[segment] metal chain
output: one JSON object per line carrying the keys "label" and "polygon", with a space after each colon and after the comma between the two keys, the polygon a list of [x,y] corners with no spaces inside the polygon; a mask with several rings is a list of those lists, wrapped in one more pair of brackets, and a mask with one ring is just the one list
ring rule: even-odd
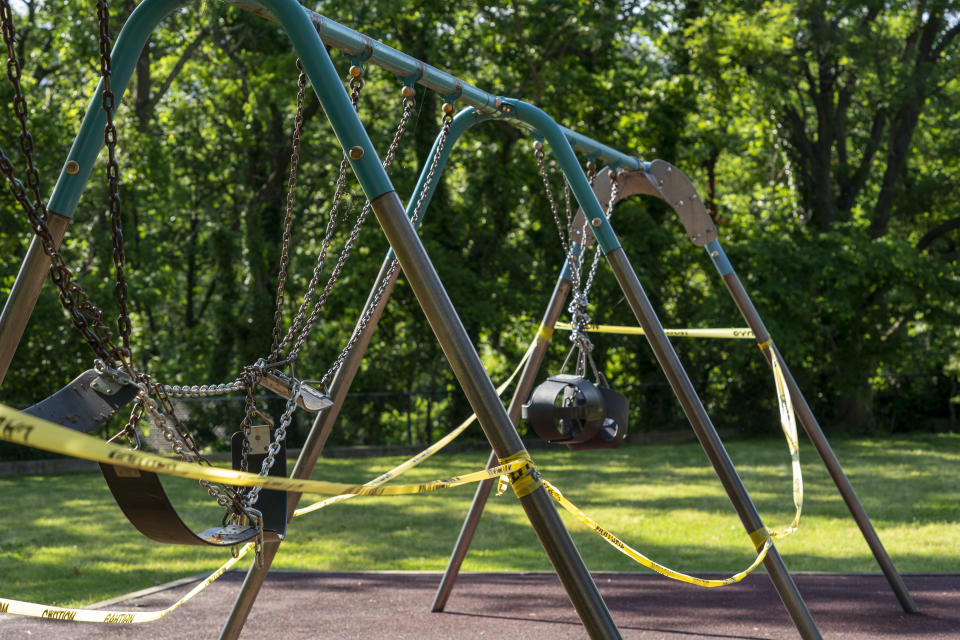
{"label": "metal chain", "polygon": [[247,471],[249,467],[248,460],[250,448],[250,438],[252,434],[253,419],[258,413],[255,397],[256,385],[264,374],[263,361],[260,360],[252,365],[246,367],[243,375],[245,390],[245,410],[244,417],[240,424],[243,435],[240,470]]}
{"label": "metal chain", "polygon": [[45,220],[47,216],[46,205],[41,196],[39,174],[36,168],[33,155],[34,147],[34,140],[27,127],[28,107],[20,84],[21,74],[21,66],[15,50],[16,35],[11,6],[8,0],[0,0],[0,24],[3,40],[7,50],[7,76],[14,90],[13,107],[20,126],[19,143],[21,151],[27,162],[26,180],[27,186],[33,194],[34,198],[33,207],[42,212],[42,216]]}
{"label": "metal chain", "polygon": [[[571,298],[567,308],[571,318],[572,331],[569,339],[573,344],[560,369],[565,370],[572,358],[576,357],[575,374],[582,377],[587,376],[588,368],[592,370],[598,382],[604,379],[592,356],[593,345],[586,331],[591,319],[587,312],[589,304],[589,291],[592,286],[599,262],[599,248],[596,253],[585,283],[582,278],[582,269],[586,252],[586,241],[581,242],[580,250],[576,253],[567,241],[572,223],[572,206],[569,183],[564,181],[564,203],[567,224],[565,228],[560,219],[557,203],[554,197],[544,163],[543,143],[537,139],[534,144],[534,152],[542,181],[544,185],[551,211],[566,257],[570,265],[571,285]],[[612,191],[606,213],[608,218],[618,196],[618,186],[614,174]],[[589,183],[593,184],[596,174],[596,166],[591,160],[587,166],[587,176]],[[585,239],[589,224],[585,219],[580,238]]]}
{"label": "metal chain", "polygon": [[[272,350],[266,361],[273,362],[278,360],[282,351],[301,334],[306,315],[319,282],[320,275],[323,269],[337,219],[339,209],[346,186],[346,172],[349,164],[345,154],[340,165],[328,221],[317,262],[303,299],[294,318],[283,339]],[[355,111],[359,109],[360,94],[364,86],[362,67],[354,65],[349,70],[350,78],[349,85],[351,90],[350,99]]]}
{"label": "metal chain", "polygon": [[205,398],[230,394],[238,391],[244,388],[242,382],[236,380],[228,383],[224,383],[208,385],[163,385],[163,389],[166,394],[173,398]]}
{"label": "metal chain", "polygon": [[[611,191],[604,215],[609,219],[615,205],[619,199],[619,193],[620,187],[616,173],[611,173]],[[599,245],[595,243],[595,251],[593,260],[587,280],[583,287],[583,293],[584,297],[588,297],[597,271],[600,255],[600,249]]]}
{"label": "metal chain", "polygon": [[[298,400],[302,391],[301,383],[290,376],[294,381],[291,390],[291,395],[287,402],[279,424],[275,431],[275,436],[268,449],[266,456],[263,461],[258,476],[265,477],[275,464],[275,458],[280,449],[285,437],[287,429],[291,423],[293,414],[296,409]],[[244,499],[244,506],[251,510],[258,499],[262,487],[252,487]]]}
{"label": "metal chain", "polygon": [[550,209],[559,235],[561,244],[565,254],[569,254],[569,248],[567,238],[567,234],[560,220],[557,206],[544,163],[544,146],[542,141],[536,140],[533,144],[536,161],[548,200]]}
{"label": "metal chain", "polygon": [[[278,343],[275,335],[274,347],[271,351],[270,364],[277,365],[281,349],[292,341],[292,335],[297,337],[282,363],[292,365],[299,355],[329,295],[339,278],[356,242],[363,224],[371,209],[370,200],[366,202],[356,221],[324,288],[317,300],[309,317],[304,320],[304,313],[317,288],[340,202],[345,185],[346,158],[342,162],[329,223],[319,258],[302,304],[288,334]],[[275,456],[285,438],[287,428],[291,422],[301,390],[300,383],[291,372],[292,389],[279,425],[276,429],[266,457],[261,465],[260,476],[267,475],[275,462]],[[250,434],[253,416],[258,413],[252,393],[256,380],[263,376],[269,364],[266,360],[261,360],[245,370],[245,385],[247,389],[246,410],[243,422],[244,438],[241,468],[247,471]],[[402,116],[383,163],[384,168],[388,167],[394,158],[415,106],[414,91],[409,87],[404,87]],[[362,68],[356,65],[350,68],[351,101],[356,111],[359,107],[360,93],[364,85]],[[249,513],[258,499],[261,488],[254,488],[247,493],[243,501],[243,512]],[[357,339],[353,337],[331,370],[337,369]],[[330,375],[326,375],[321,384],[325,385]],[[363,319],[368,322],[370,315],[369,310]]]}
{"label": "metal chain", "polygon": [[307,77],[303,69],[301,61],[298,57],[296,64],[300,71],[298,79],[298,91],[296,105],[295,125],[293,134],[285,218],[276,298],[275,319],[271,352],[275,352],[281,339],[282,323],[282,309],[284,298],[284,291],[289,261],[289,249],[291,233],[299,157],[300,141],[303,128],[303,112],[305,89],[307,82]]}
{"label": "metal chain", "polygon": [[[374,311],[381,305],[387,287],[400,262],[395,258],[357,324],[355,330],[337,358],[318,383],[326,387],[332,377],[339,369],[367,326]],[[285,437],[302,390],[301,383],[291,374],[293,386],[283,414],[258,475],[266,476],[275,464],[275,458]],[[443,107],[444,115],[439,144],[411,219],[411,224],[415,224],[420,215],[428,191],[433,181],[453,120],[453,106],[445,103]],[[384,168],[388,167],[394,156],[415,104],[412,93],[404,88],[404,111],[393,141],[383,163]],[[254,487],[246,495],[244,502],[244,512],[252,510],[262,488]],[[315,309],[316,314],[345,260],[342,255]],[[370,208],[369,200],[360,215],[347,244],[352,246],[360,227]],[[292,362],[301,345],[299,340],[286,362]],[[244,464],[246,461],[247,437],[244,450]],[[350,251],[345,244],[344,255]],[[316,318],[311,317],[308,328]]]}
{"label": "metal chain", "polygon": [[[300,326],[298,335],[284,362],[294,362],[305,344],[325,302],[337,281],[347,260],[351,254],[361,229],[371,210],[371,202],[367,200],[357,219],[333,269],[326,285],[318,298],[308,319]],[[415,106],[414,94],[405,87],[403,93],[403,111],[395,133],[382,164],[387,169],[394,158]],[[351,97],[356,107],[359,97],[353,98],[362,86],[362,73],[358,76],[354,75],[355,66],[350,70],[352,75],[351,86],[356,88]],[[315,287],[313,279],[310,284]],[[319,274],[315,271],[315,276]]]}
{"label": "metal chain", "polygon": [[[358,321],[353,334],[337,358],[318,383],[322,386],[326,385],[340,368],[368,324],[374,312],[381,305],[383,297],[391,279],[399,267],[399,260],[394,257],[387,272],[384,276],[375,292],[370,304]],[[450,130],[453,121],[452,110],[452,105],[444,103],[444,112],[443,124],[439,137],[439,142],[422,190],[410,219],[411,225],[415,225],[421,214],[422,208],[435,176]]]}
{"label": "metal chain", "polygon": [[113,118],[116,107],[115,96],[111,88],[112,69],[111,56],[111,41],[109,29],[109,6],[106,0],[97,0],[97,10],[99,29],[100,70],[103,86],[101,98],[101,105],[106,117],[104,132],[104,140],[108,153],[106,172],[109,190],[109,209],[113,246],[113,258],[116,280],[114,293],[118,307],[117,328],[123,345],[115,349],[117,359],[124,364],[129,373],[134,373],[130,359],[132,355],[130,344],[131,324],[127,308],[128,292],[124,268],[125,262],[119,192],[119,169],[116,156],[117,133]]}
{"label": "metal chain", "polygon": [[40,240],[44,251],[51,260],[50,277],[59,291],[60,302],[75,327],[97,356],[106,363],[113,365],[119,351],[112,344],[109,330],[104,323],[102,312],[92,303],[84,290],[73,281],[73,275],[59,251],[47,225],[47,212],[46,205],[39,196],[39,182],[33,160],[33,142],[27,128],[27,105],[19,82],[20,68],[13,46],[15,32],[12,21],[12,13],[8,0],[0,0],[0,21],[2,25],[3,38],[7,48],[7,75],[13,87],[15,111],[21,127],[21,150],[27,158],[28,165],[27,178],[29,187],[34,193],[36,202],[30,203],[23,185],[15,177],[12,164],[0,149],[0,169],[6,177],[13,195],[25,213],[35,234]]}

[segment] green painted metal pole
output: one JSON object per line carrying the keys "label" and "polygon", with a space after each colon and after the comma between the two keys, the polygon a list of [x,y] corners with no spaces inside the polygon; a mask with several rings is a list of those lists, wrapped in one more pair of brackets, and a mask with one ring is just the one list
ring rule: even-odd
{"label": "green painted metal pole", "polygon": [[[747,533],[751,535],[764,529],[764,525],[754,505],[681,363],[622,249],[618,249],[607,254],[607,259],[655,355],[697,436],[742,522]],[[815,639],[821,637],[814,621],[776,548],[772,546],[764,561],[764,565],[779,595],[802,637],[806,639]]]}
{"label": "green painted metal pole", "polygon": [[[345,93],[319,37],[311,24],[303,19],[303,9],[292,0],[269,0],[262,3],[286,30],[340,142],[351,158],[351,164],[381,226],[396,254],[438,340],[485,433],[499,456],[504,458],[523,451],[523,446],[438,276],[374,152],[371,144]],[[619,638],[619,633],[605,604],[548,495],[542,487],[520,500],[534,529],[584,624],[588,633],[594,638]]]}
{"label": "green painted metal pole", "polygon": [[[491,445],[500,459],[507,458],[524,450],[522,443],[501,402],[418,236],[403,214],[403,209],[395,193],[391,192],[372,202],[373,209],[390,243],[394,248],[409,283]],[[591,638],[620,638],[612,618],[549,496],[542,486],[518,499],[582,621]]]}
{"label": "green painted metal pole", "polygon": [[[567,140],[557,124],[540,109],[519,101],[504,100],[504,114],[525,121],[537,129],[550,146],[614,274],[684,411],[724,487],[748,534],[763,530],[764,525],[681,363],[621,246]],[[779,595],[802,637],[809,639],[821,638],[819,632],[794,582],[775,547],[771,547],[764,564]]]}
{"label": "green painted metal pole", "polygon": [[[572,285],[565,270],[558,279],[542,319],[534,350],[522,371],[509,405],[508,414],[513,423],[517,424],[520,418],[522,405],[530,395],[533,389],[535,380],[544,360],[554,326],[562,311]],[[438,588],[431,609],[434,613],[443,611],[449,598],[493,487],[494,479],[479,483]],[[487,467],[494,466],[498,461],[494,451],[488,460]]]}
{"label": "green painted metal pole", "polygon": [[[481,113],[495,113],[501,106],[499,97],[464,82],[454,76],[308,9],[306,13],[314,25],[324,43],[349,55],[366,58],[367,62],[378,66],[404,79],[411,79],[445,97],[475,108]],[[560,127],[564,134],[575,149],[599,162],[608,164],[616,168],[636,170],[641,164],[637,158],[626,154],[569,129]],[[268,18],[262,3],[255,0],[227,0],[232,4]]]}

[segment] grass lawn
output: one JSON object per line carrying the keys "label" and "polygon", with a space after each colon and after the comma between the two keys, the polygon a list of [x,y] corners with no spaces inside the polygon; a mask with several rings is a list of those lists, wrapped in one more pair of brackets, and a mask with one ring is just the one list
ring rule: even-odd
{"label": "grass lawn", "polygon": [[[226,550],[158,545],[140,536],[118,511],[99,473],[75,473],[0,479],[0,597],[71,606],[86,604],[215,568],[229,556]],[[752,547],[704,454],[697,443],[623,446],[620,450],[572,453],[564,449],[531,452],[542,473],[578,506],[642,553],[685,572],[736,572],[752,562]],[[832,443],[893,561],[901,572],[960,572],[960,434],[838,440]],[[358,498],[294,520],[273,567],[281,569],[336,570],[443,570],[475,488],[471,486],[419,496]],[[878,572],[878,568],[811,444],[800,440],[806,497],[800,531],[778,544],[790,571]],[[512,492],[490,501],[464,566],[465,571],[547,570],[551,569]],[[789,457],[782,439],[728,441],[727,447],[767,526],[786,526],[793,517]],[[644,570],[564,513],[564,518],[590,570]],[[198,530],[220,523],[221,514],[194,481],[170,479],[164,483],[185,519]],[[314,478],[362,483],[400,462],[403,458],[321,459]],[[404,476],[403,482],[419,482],[483,468],[487,453],[479,451],[436,456]],[[320,498],[307,495],[301,505]]]}

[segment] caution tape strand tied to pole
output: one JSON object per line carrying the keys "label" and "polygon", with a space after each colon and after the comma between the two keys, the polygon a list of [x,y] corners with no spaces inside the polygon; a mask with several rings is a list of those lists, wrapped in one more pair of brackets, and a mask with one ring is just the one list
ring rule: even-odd
{"label": "caution tape strand tied to pole", "polygon": [[[783,538],[795,532],[798,528],[802,510],[803,492],[802,473],[799,460],[799,450],[794,410],[779,359],[769,343],[761,347],[769,351],[771,366],[777,391],[781,426],[787,442],[791,457],[793,484],[793,499],[796,510],[792,523],[783,529],[770,530],[765,528],[749,534],[758,554],[754,561],[746,569],[724,579],[705,579],[678,572],[652,560],[628,545],[582,511],[562,494],[555,486],[544,480],[543,486],[559,505],[606,540],[611,545],[638,563],[674,580],[709,588],[726,586],[741,581],[763,562],[775,539]],[[503,475],[500,481],[502,486],[505,482]]]}

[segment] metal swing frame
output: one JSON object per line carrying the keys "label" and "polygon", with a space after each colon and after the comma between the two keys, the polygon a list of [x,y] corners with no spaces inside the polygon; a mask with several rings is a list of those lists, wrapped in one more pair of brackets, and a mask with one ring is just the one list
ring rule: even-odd
{"label": "metal swing frame", "polygon": [[[515,428],[520,403],[525,398],[543,358],[549,335],[542,331],[508,410],[503,406],[408,216],[425,187],[422,175],[406,211],[397,196],[324,48],[325,43],[431,88],[450,102],[459,101],[469,106],[456,117],[440,161],[445,163],[455,140],[475,122],[501,118],[535,131],[551,146],[574,195],[683,408],[749,535],[765,528],[660,323],[574,154],[574,147],[596,161],[628,171],[649,171],[652,166],[558,125],[540,109],[519,100],[497,97],[306,9],[293,0],[231,0],[234,4],[280,23],[300,59],[337,138],[393,250],[497,458],[505,458],[525,450]],[[590,637],[619,638],[619,631],[547,493],[542,487],[519,499]],[[101,80],[48,203],[51,231],[60,243],[103,144],[104,111],[100,108]],[[28,251],[0,318],[0,382],[5,374],[46,277],[49,262],[36,238]],[[309,477],[329,434],[397,275],[395,271],[380,304],[372,313],[356,345],[330,385],[333,406],[319,413],[291,476]],[[182,5],[181,0],[145,0],[130,15],[115,43],[112,88],[122,96],[141,50],[158,23]],[[764,561],[767,571],[797,629],[805,639],[821,636],[775,546]],[[237,638],[280,542],[265,544],[263,566],[253,564],[220,637]],[[706,248],[759,341],[770,338],[718,243],[715,239]],[[871,546],[906,611],[916,609],[878,540]],[[570,288],[569,273],[559,278],[544,317],[543,327],[552,328]],[[786,367],[787,381],[807,433],[816,422]],[[846,479],[824,438],[820,456],[832,459],[842,479]],[[376,282],[387,275],[393,256],[389,254]],[[288,514],[294,510],[300,495],[289,495]],[[840,486],[846,500],[860,505],[854,494]],[[436,185],[430,183],[427,201]]]}

